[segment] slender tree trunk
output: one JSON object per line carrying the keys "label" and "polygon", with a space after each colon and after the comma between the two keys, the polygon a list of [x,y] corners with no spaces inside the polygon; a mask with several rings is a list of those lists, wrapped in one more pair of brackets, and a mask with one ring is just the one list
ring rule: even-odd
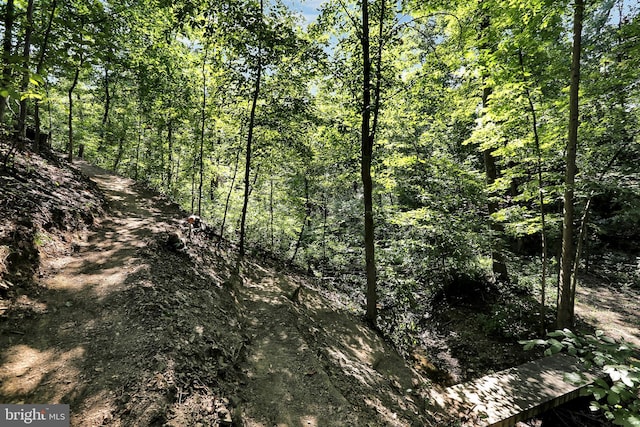
{"label": "slender tree trunk", "polygon": [[192,165],[191,170],[191,208],[190,212],[195,213],[196,188],[196,175],[197,157],[194,156]]}
{"label": "slender tree trunk", "polygon": [[577,144],[578,140],[579,112],[580,57],[581,53],[582,24],[584,11],[584,0],[575,0],[573,31],[573,41],[570,92],[570,115],[566,155],[566,160],[562,246],[561,270],[559,287],[560,291],[557,312],[557,328],[572,328],[574,323],[573,308],[575,290],[572,286],[572,278],[574,262],[576,255],[574,245],[574,193],[575,185]]}
{"label": "slender tree trunk", "polygon": [[274,233],[274,197],[273,199],[274,191],[273,178],[270,178],[270,186],[269,203],[270,225],[270,249],[272,253],[275,252]]}
{"label": "slender tree trunk", "polygon": [[110,62],[108,59],[104,65],[104,87],[105,91],[104,108],[101,124],[100,131],[100,140],[98,148],[98,151],[101,151],[105,149],[107,145],[107,141],[109,134],[108,130],[109,116],[111,100],[111,94],[109,88],[109,68]]}
{"label": "slender tree trunk", "polygon": [[[50,9],[50,13],[43,41],[41,47],[38,62],[36,68],[36,74],[42,76],[47,49],[53,22],[57,6],[57,0],[53,0]],[[35,150],[39,151],[40,147],[41,137],[40,138],[41,130],[40,107],[40,100],[35,98],[34,109],[35,135]]]}
{"label": "slender tree trunk", "polygon": [[326,239],[328,224],[327,226],[328,220],[328,203],[326,193],[323,196],[323,221],[322,244],[322,261],[323,267],[327,262],[326,243]]}
{"label": "slender tree trunk", "polygon": [[371,132],[371,114],[372,110],[371,99],[371,80],[372,74],[371,69],[369,27],[369,9],[368,0],[362,0],[362,33],[361,42],[363,58],[362,116],[361,129],[361,152],[362,156],[361,171],[361,178],[363,185],[364,209],[364,231],[365,267],[367,283],[366,294],[366,320],[375,327],[377,318],[377,300],[375,254],[373,207],[372,193],[373,187],[371,172],[373,145],[373,140]]}
{"label": "slender tree trunk", "polygon": [[73,133],[73,92],[78,82],[80,70],[83,61],[81,57],[80,63],[77,67],[75,71],[74,76],[71,87],[68,92],[69,109],[68,118],[68,136],[67,157],[69,162],[73,162],[73,152],[74,148]]}
{"label": "slender tree trunk", "polygon": [[206,104],[207,100],[206,93],[207,89],[206,70],[206,61],[208,52],[208,48],[205,48],[205,51],[202,66],[203,89],[203,93],[201,111],[201,128],[200,141],[199,164],[199,171],[200,177],[199,177],[198,200],[198,208],[197,215],[201,217],[203,183],[204,175],[204,164],[203,157],[205,133]]}
{"label": "slender tree trunk", "polygon": [[307,176],[304,177],[305,197],[305,216],[295,247],[294,252],[289,262],[290,266],[294,262],[298,252],[301,245],[305,230],[310,221],[311,215],[311,207],[309,191],[309,184]]}
{"label": "slender tree trunk", "polygon": [[[157,129],[157,149],[152,151],[160,152],[160,161],[159,170],[161,181],[161,186],[166,189],[166,170],[165,155],[166,151],[164,147],[164,140],[163,136],[164,124],[163,122],[159,122]],[[154,168],[150,166],[150,172],[154,170]]]}
{"label": "slender tree trunk", "polygon": [[136,149],[134,176],[134,180],[138,180],[139,165],[140,151],[143,137],[144,133],[144,129],[142,125],[142,106],[140,105],[140,109],[138,121],[138,138],[137,142]]}
{"label": "slender tree trunk", "polygon": [[118,151],[113,165],[113,171],[116,172],[120,162],[121,161],[124,149],[124,137],[122,134],[119,139],[118,147]]}
{"label": "slender tree trunk", "polygon": [[[11,74],[10,60],[12,48],[12,35],[14,20],[14,0],[8,0],[5,11],[3,46],[2,56],[3,60],[2,65],[2,79],[0,83],[0,89],[8,88],[10,84]],[[0,125],[4,120],[7,102],[7,96],[0,96]]]}
{"label": "slender tree trunk", "polygon": [[[25,34],[23,51],[24,71],[21,86],[21,92],[26,92],[28,88],[30,77],[29,62],[30,64],[31,37],[33,30],[33,15],[34,1],[32,0],[28,0],[27,11]],[[25,98],[20,100],[20,108],[18,124],[18,130],[21,139],[24,140],[26,136],[27,99]]]}
{"label": "slender tree trunk", "polygon": [[173,196],[173,174],[172,176],[173,166],[173,124],[171,119],[169,119],[167,125],[168,129],[168,133],[167,137],[168,141],[168,155],[167,178],[167,186],[169,191]]}
{"label": "slender tree trunk", "polygon": [[231,196],[234,188],[237,175],[238,168],[241,149],[239,148],[236,154],[234,170],[230,187],[226,198],[225,207],[223,215],[223,218],[220,231],[220,237],[219,242],[222,241],[229,207],[230,201]]}
{"label": "slender tree trunk", "polygon": [[569,306],[571,319],[575,319],[575,297],[578,279],[577,276],[579,270],[579,266],[587,233],[590,209],[594,193],[592,192],[587,200],[582,217],[580,221],[580,226],[577,238],[575,254],[570,279],[570,292],[571,298]]}
{"label": "slender tree trunk", "polygon": [[542,162],[539,138],[537,130],[537,123],[534,106],[529,95],[531,109],[532,109],[534,133],[537,155],[537,163],[538,185],[541,223],[541,281],[540,288],[541,292],[540,299],[540,331],[544,334],[546,327],[546,282],[547,276],[548,254],[547,243],[546,220],[544,192],[544,184],[542,174]]}
{"label": "slender tree trunk", "polygon": [[[248,201],[250,193],[250,182],[251,162],[253,135],[255,123],[255,118],[258,99],[259,99],[262,73],[262,72],[262,45],[258,47],[258,54],[256,69],[255,85],[252,99],[247,140],[244,183],[244,196],[240,227],[240,235],[239,250],[240,256],[244,256],[245,252],[246,217],[247,213]],[[262,18],[263,8],[263,0],[260,1],[260,15]]]}
{"label": "slender tree trunk", "polygon": [[541,229],[541,280],[540,289],[541,293],[540,298],[540,333],[544,334],[546,327],[546,286],[548,258],[545,208],[544,191],[544,185],[542,173],[542,157],[538,129],[537,114],[527,82],[523,55],[522,51],[519,51],[519,58],[525,90],[525,94],[527,98],[532,120],[532,126],[536,155],[536,166],[538,185],[538,196],[540,207]]}
{"label": "slender tree trunk", "polygon": [[[571,316],[574,317],[575,300],[575,296],[578,280],[577,276],[584,247],[587,242],[587,234],[589,222],[590,209],[592,204],[593,197],[595,196],[595,191],[592,190],[589,195],[586,201],[580,223],[577,239],[575,255],[571,277],[571,294],[572,298],[571,307]],[[601,182],[604,178],[606,173],[608,172],[624,149],[633,142],[633,138],[626,137],[629,139],[625,139],[625,143],[621,146],[618,149],[600,173],[597,182]]]}

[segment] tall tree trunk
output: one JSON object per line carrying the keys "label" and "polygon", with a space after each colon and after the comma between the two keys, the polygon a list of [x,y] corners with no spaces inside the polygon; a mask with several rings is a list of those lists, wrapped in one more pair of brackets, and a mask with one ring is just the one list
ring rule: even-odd
{"label": "tall tree trunk", "polygon": [[269,182],[270,182],[269,206],[269,213],[270,219],[269,217],[270,228],[269,226],[270,234],[270,249],[272,253],[276,251],[274,247],[275,246],[274,231],[274,192],[273,177],[271,177]]}
{"label": "tall tree trunk", "polygon": [[[250,195],[250,176],[251,166],[252,144],[257,104],[259,98],[262,73],[262,44],[258,47],[255,83],[250,114],[247,141],[245,166],[244,185],[244,196],[240,227],[240,235],[239,250],[240,256],[244,256],[245,252],[245,247],[246,219],[249,195]],[[260,0],[260,15],[262,20],[263,8],[263,0]]]}
{"label": "tall tree trunk", "polygon": [[73,162],[73,152],[74,148],[73,133],[73,92],[78,82],[80,70],[83,60],[81,56],[80,62],[75,71],[74,76],[72,83],[68,92],[69,109],[68,118],[68,136],[67,157],[69,162]]}
{"label": "tall tree trunk", "polygon": [[574,323],[573,309],[575,289],[572,289],[572,279],[575,256],[574,239],[574,200],[575,178],[577,169],[576,164],[579,118],[579,97],[582,24],[584,12],[584,0],[575,0],[574,11],[572,58],[571,71],[570,96],[570,115],[566,155],[566,161],[562,242],[562,250],[559,303],[557,309],[557,328],[572,328]]}
{"label": "tall tree trunk", "polygon": [[362,32],[361,43],[363,58],[362,93],[361,152],[362,156],[361,165],[361,178],[363,185],[364,209],[364,232],[365,266],[367,283],[366,292],[366,320],[375,327],[377,318],[377,300],[375,254],[373,211],[373,202],[372,198],[373,188],[371,169],[373,149],[373,140],[371,130],[371,114],[372,110],[371,99],[371,80],[372,74],[371,70],[369,24],[369,15],[368,0],[362,0]]}
{"label": "tall tree trunk", "polygon": [[[47,49],[53,22],[57,6],[57,0],[53,0],[50,9],[49,17],[43,41],[40,50],[38,62],[36,68],[36,74],[42,76]],[[40,100],[36,98],[34,105],[35,138],[35,147],[36,151],[39,151],[41,138],[40,136],[41,132],[40,104]]]}
{"label": "tall tree trunk", "polygon": [[135,158],[134,171],[134,180],[138,181],[139,167],[140,151],[144,134],[144,129],[142,125],[142,107],[140,104],[139,108],[140,108],[138,120],[138,137],[137,141]]}
{"label": "tall tree trunk", "polygon": [[323,220],[322,243],[322,260],[323,270],[324,272],[324,267],[327,263],[327,248],[326,246],[328,222],[328,203],[326,193],[323,193],[323,203],[322,208]]}
{"label": "tall tree trunk", "polygon": [[230,187],[226,198],[225,207],[223,215],[223,218],[220,230],[220,235],[219,242],[221,242],[223,238],[224,230],[230,202],[230,199],[234,188],[237,175],[238,168],[241,149],[239,148],[236,154],[235,164]]}
{"label": "tall tree trunk", "polygon": [[197,158],[194,154],[191,170],[191,208],[190,212],[195,214],[196,187],[196,170]]}
{"label": "tall tree trunk", "polygon": [[[503,232],[502,225],[493,220],[493,216],[498,210],[498,204],[492,199],[490,194],[487,205],[490,227],[493,234],[491,244],[492,270],[494,275],[499,281],[506,282],[510,280],[504,258],[499,247],[498,242]],[[498,177],[498,171],[495,159],[490,148],[483,151],[483,157],[485,168],[485,173],[487,185],[491,186]],[[483,88],[482,105],[483,109],[487,108],[488,104],[488,99],[492,91],[490,87]]]}
{"label": "tall tree trunk", "polygon": [[[159,171],[161,183],[162,188],[166,188],[166,170],[165,155],[166,151],[164,148],[164,141],[163,137],[164,123],[159,122],[157,129],[157,140],[158,148],[152,151],[160,152],[160,160]],[[150,168],[152,171],[156,168]]]}
{"label": "tall tree trunk", "polygon": [[[21,92],[26,92],[28,88],[30,77],[30,72],[29,68],[31,44],[31,37],[33,30],[33,14],[34,2],[33,0],[29,0],[27,7],[26,23],[23,52],[24,71],[21,86]],[[27,99],[25,98],[20,100],[20,107],[18,125],[19,134],[22,140],[24,140],[26,136]]]}
{"label": "tall tree trunk", "polygon": [[197,215],[201,217],[202,198],[204,171],[204,164],[203,157],[205,133],[206,104],[207,100],[206,95],[207,88],[206,71],[206,63],[208,51],[208,48],[205,48],[205,51],[202,65],[203,93],[201,111],[201,128],[200,139],[199,162],[199,173],[200,175],[198,193],[198,206]]}
{"label": "tall tree trunk", "polygon": [[106,147],[109,134],[108,130],[109,116],[111,100],[112,96],[109,90],[109,68],[110,62],[108,58],[104,66],[104,86],[105,92],[104,107],[100,130],[100,139],[98,149],[98,151],[103,151]]}
{"label": "tall tree trunk", "polygon": [[544,185],[542,171],[542,156],[538,129],[537,112],[535,108],[532,96],[528,86],[522,51],[519,51],[519,60],[521,68],[523,82],[531,116],[536,156],[536,166],[538,185],[538,199],[540,206],[541,230],[541,278],[540,289],[541,293],[540,298],[540,333],[544,334],[546,327],[546,286],[548,258],[545,205],[544,192]]}
{"label": "tall tree trunk", "polygon": [[173,166],[173,124],[170,118],[167,123],[168,133],[167,137],[168,141],[168,155],[167,178],[167,186],[170,194],[173,195],[173,174],[172,176]]}
{"label": "tall tree trunk", "polygon": [[532,114],[534,134],[536,148],[537,162],[538,188],[540,209],[541,227],[541,264],[540,303],[540,332],[544,334],[546,327],[546,282],[547,276],[548,254],[547,243],[546,220],[544,192],[544,185],[542,173],[542,160],[539,137],[537,129],[537,118],[531,95],[527,93]]}
{"label": "tall tree trunk", "polygon": [[305,230],[305,229],[310,222],[311,214],[311,207],[309,189],[309,183],[306,174],[304,178],[305,196],[305,215],[301,229],[295,246],[294,252],[289,262],[291,266],[294,262],[298,252],[301,245]]}
{"label": "tall tree trunk", "polygon": [[[12,47],[12,35],[14,20],[14,0],[8,0],[7,3],[5,12],[4,27],[5,28],[3,40],[2,63],[2,79],[0,83],[0,89],[8,88],[10,84],[11,74],[11,67],[9,66]],[[3,122],[7,103],[7,96],[0,96],[0,124]]]}

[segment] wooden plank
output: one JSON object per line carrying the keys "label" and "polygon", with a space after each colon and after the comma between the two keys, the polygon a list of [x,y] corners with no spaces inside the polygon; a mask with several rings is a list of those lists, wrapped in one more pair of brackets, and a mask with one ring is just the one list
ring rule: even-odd
{"label": "wooden plank", "polygon": [[[465,383],[448,387],[436,399],[436,403],[449,413],[455,412],[464,425],[479,427],[505,427],[514,426],[518,421],[525,420],[577,397],[581,389],[592,383],[599,375],[594,372],[586,372],[576,358],[563,354],[558,354],[537,360]],[[582,379],[579,385],[564,381],[565,374],[581,374]]]}

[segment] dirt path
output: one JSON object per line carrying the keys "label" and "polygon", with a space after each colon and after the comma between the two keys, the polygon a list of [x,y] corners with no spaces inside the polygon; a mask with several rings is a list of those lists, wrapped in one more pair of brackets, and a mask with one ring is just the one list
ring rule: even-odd
{"label": "dirt path", "polygon": [[22,308],[11,312],[6,322],[0,323],[0,401],[10,403],[70,403],[73,426],[151,426],[232,425],[237,425],[254,426],[433,425],[433,420],[424,412],[425,380],[406,366],[400,357],[379,337],[358,320],[304,286],[299,304],[285,296],[302,283],[247,260],[239,261],[227,252],[213,250],[197,238],[184,251],[173,250],[164,243],[169,233],[180,229],[183,215],[177,207],[128,180],[81,162],[76,164],[99,185],[109,202],[108,215],[95,230],[77,235],[68,255],[47,257],[47,245],[42,246],[40,289],[37,295],[22,295]]}
{"label": "dirt path", "polygon": [[260,274],[262,278],[255,277],[243,286],[240,293],[252,342],[244,368],[247,374],[247,386],[242,393],[247,401],[245,422],[247,426],[276,425],[342,426],[347,425],[429,425],[431,421],[424,415],[424,390],[420,390],[420,385],[426,382],[406,366],[402,358],[374,333],[348,314],[342,312],[308,288],[303,288],[300,305],[293,303],[284,294],[293,292],[295,284],[286,279]]}
{"label": "dirt path", "polygon": [[[134,191],[132,182],[83,163],[78,163],[84,173],[93,177],[109,200],[109,215],[96,231],[83,234],[72,244],[73,252],[66,256],[47,258],[45,247],[41,254],[41,291],[37,298],[27,300],[23,313],[14,313],[13,320],[4,325],[2,337],[2,361],[0,394],[5,402],[61,402],[73,404],[72,419],[74,425],[99,425],[110,420],[118,407],[125,388],[132,382],[142,381],[140,368],[146,368],[142,358],[152,356],[146,353],[149,348],[147,333],[148,325],[138,322],[131,306],[125,302],[128,291],[145,284],[135,281],[150,265],[140,257],[140,251],[148,242],[148,238],[164,229],[175,228],[171,220],[162,222],[159,217],[179,217],[170,214],[169,206],[157,206],[157,200],[149,199]],[[143,410],[138,416],[142,421],[147,418]],[[155,413],[147,417],[152,419],[159,414]]]}
{"label": "dirt path", "polygon": [[596,328],[602,330],[609,336],[616,339],[622,338],[640,348],[640,299],[637,292],[629,288],[608,285],[593,277],[588,277],[583,279],[577,289],[576,305],[575,310],[577,315],[584,321]]}

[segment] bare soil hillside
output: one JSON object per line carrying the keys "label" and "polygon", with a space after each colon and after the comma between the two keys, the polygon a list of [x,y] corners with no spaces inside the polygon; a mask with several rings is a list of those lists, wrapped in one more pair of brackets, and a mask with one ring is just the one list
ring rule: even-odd
{"label": "bare soil hillside", "polygon": [[[187,239],[186,213],[162,197],[128,180],[80,161],[71,166],[33,154],[17,158],[14,170],[2,172],[0,247],[3,253],[0,275],[0,403],[70,403],[73,426],[178,426],[239,425],[252,426],[437,425],[437,419],[426,411],[425,395],[430,383],[405,364],[402,358],[379,336],[357,318],[315,292],[304,280],[247,259],[239,259],[198,233]],[[288,298],[301,285],[299,302]]]}
{"label": "bare soil hillside", "polygon": [[[346,294],[309,281],[280,266],[236,256],[237,250],[199,230],[189,235],[185,212],[162,196],[138,184],[81,161],[71,166],[51,153],[45,156],[19,152],[12,168],[0,171],[0,403],[70,403],[73,426],[346,426],[438,426],[455,425],[434,410],[429,400],[436,383],[466,381],[540,356],[523,350],[516,340],[498,339],[486,331],[487,314],[471,307],[452,306],[435,314],[421,333],[422,349],[414,350],[407,361],[355,314]],[[602,329],[613,336],[639,344],[637,288],[602,283],[596,276],[588,276],[578,290],[576,313],[588,328]],[[582,419],[583,414],[572,409],[563,419]]]}

